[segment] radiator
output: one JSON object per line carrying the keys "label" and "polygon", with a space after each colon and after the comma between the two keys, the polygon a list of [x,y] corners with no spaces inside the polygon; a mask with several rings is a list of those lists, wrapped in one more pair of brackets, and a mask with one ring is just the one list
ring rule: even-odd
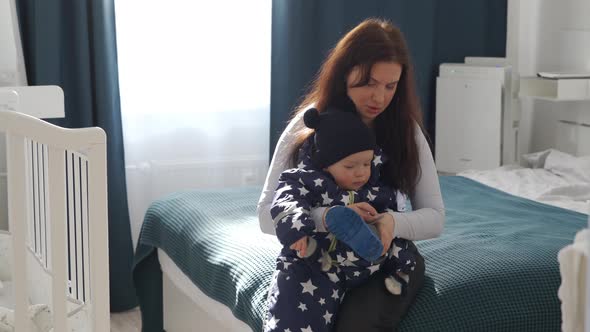
{"label": "radiator", "polygon": [[268,169],[268,161],[266,156],[249,156],[236,159],[199,160],[190,160],[150,161],[134,165],[127,165],[126,169],[128,198],[133,244],[135,249],[145,213],[151,203],[155,200],[173,192],[187,190],[247,186],[263,186]]}

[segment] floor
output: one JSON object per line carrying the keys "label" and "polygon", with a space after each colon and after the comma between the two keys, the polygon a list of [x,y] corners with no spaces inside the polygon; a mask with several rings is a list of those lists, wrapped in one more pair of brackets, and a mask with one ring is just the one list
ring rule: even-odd
{"label": "floor", "polygon": [[138,308],[136,308],[129,311],[120,313],[111,313],[111,332],[141,332],[141,321],[140,312]]}

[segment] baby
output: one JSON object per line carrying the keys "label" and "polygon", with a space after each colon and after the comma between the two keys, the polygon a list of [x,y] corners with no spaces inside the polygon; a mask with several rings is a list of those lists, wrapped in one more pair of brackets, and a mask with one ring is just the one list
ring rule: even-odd
{"label": "baby", "polygon": [[[402,294],[409,279],[407,274],[414,268],[415,258],[407,249],[407,240],[395,238],[388,252],[382,256],[383,245],[374,227],[368,224],[353,210],[345,206],[366,201],[380,213],[390,210],[398,210],[397,192],[379,183],[379,172],[385,157],[377,147],[375,138],[372,132],[355,113],[331,109],[321,113],[311,108],[304,115],[305,126],[316,130],[301,148],[300,162],[297,168],[286,170],[281,175],[271,209],[277,236],[284,247],[278,259],[277,268],[287,273],[291,264],[307,264],[311,270],[319,270],[327,275],[331,283],[343,283],[344,289],[361,283],[379,269],[389,275],[385,280],[386,289],[393,294]],[[323,216],[324,224],[317,225],[311,218],[311,209],[320,206],[330,207]],[[307,276],[294,274],[292,282],[307,280]]]}

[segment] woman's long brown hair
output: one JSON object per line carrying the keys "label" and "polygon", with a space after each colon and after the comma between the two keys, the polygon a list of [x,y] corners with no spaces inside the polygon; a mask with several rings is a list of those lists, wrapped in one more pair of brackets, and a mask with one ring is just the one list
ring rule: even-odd
{"label": "woman's long brown hair", "polygon": [[[372,66],[378,62],[396,62],[402,66],[402,73],[393,99],[383,112],[373,121],[378,144],[384,151],[389,159],[384,165],[381,176],[383,181],[394,188],[410,195],[414,192],[415,185],[420,175],[419,154],[415,137],[417,130],[423,130],[419,100],[416,91],[414,73],[406,43],[400,30],[387,21],[373,18],[362,22],[346,34],[330,52],[321,67],[315,79],[311,84],[309,92],[293,113],[293,117],[314,105],[320,112],[326,110],[328,106],[340,106],[352,103],[347,94],[347,77],[353,68],[357,66],[361,69],[360,81],[354,86],[363,86],[369,82]],[[298,151],[302,144],[314,131],[304,128],[297,133],[297,140],[292,153],[292,160],[297,160]]]}

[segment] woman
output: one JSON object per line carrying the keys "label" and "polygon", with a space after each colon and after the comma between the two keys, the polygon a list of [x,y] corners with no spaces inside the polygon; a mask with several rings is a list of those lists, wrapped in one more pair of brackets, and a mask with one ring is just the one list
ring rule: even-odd
{"label": "woman", "polygon": [[[277,143],[263,191],[258,204],[258,213],[262,230],[267,233],[274,233],[274,225],[270,213],[270,207],[281,171],[297,165],[298,151],[302,144],[313,132],[305,127],[302,120],[303,113],[312,106],[323,112],[331,105],[344,110],[354,106],[364,123],[374,131],[379,146],[388,158],[382,169],[381,180],[392,188],[409,196],[414,211],[408,212],[388,212],[381,215],[373,215],[374,210],[365,203],[348,205],[368,222],[381,218],[377,227],[385,252],[389,247],[393,238],[398,237],[408,240],[419,240],[437,237],[442,231],[444,223],[444,209],[436,170],[430,149],[422,130],[422,121],[409,52],[401,32],[389,22],[375,19],[367,19],[345,35],[327,57],[309,93],[296,109],[293,117]],[[416,268],[411,276],[407,292],[404,297],[394,296],[384,291],[383,274],[375,273],[364,285],[348,290],[336,316],[335,331],[390,331],[407,311],[422,284],[424,271],[423,259],[412,244],[416,257]],[[326,208],[313,208],[311,213],[318,231],[327,231],[323,227],[323,216]]]}

